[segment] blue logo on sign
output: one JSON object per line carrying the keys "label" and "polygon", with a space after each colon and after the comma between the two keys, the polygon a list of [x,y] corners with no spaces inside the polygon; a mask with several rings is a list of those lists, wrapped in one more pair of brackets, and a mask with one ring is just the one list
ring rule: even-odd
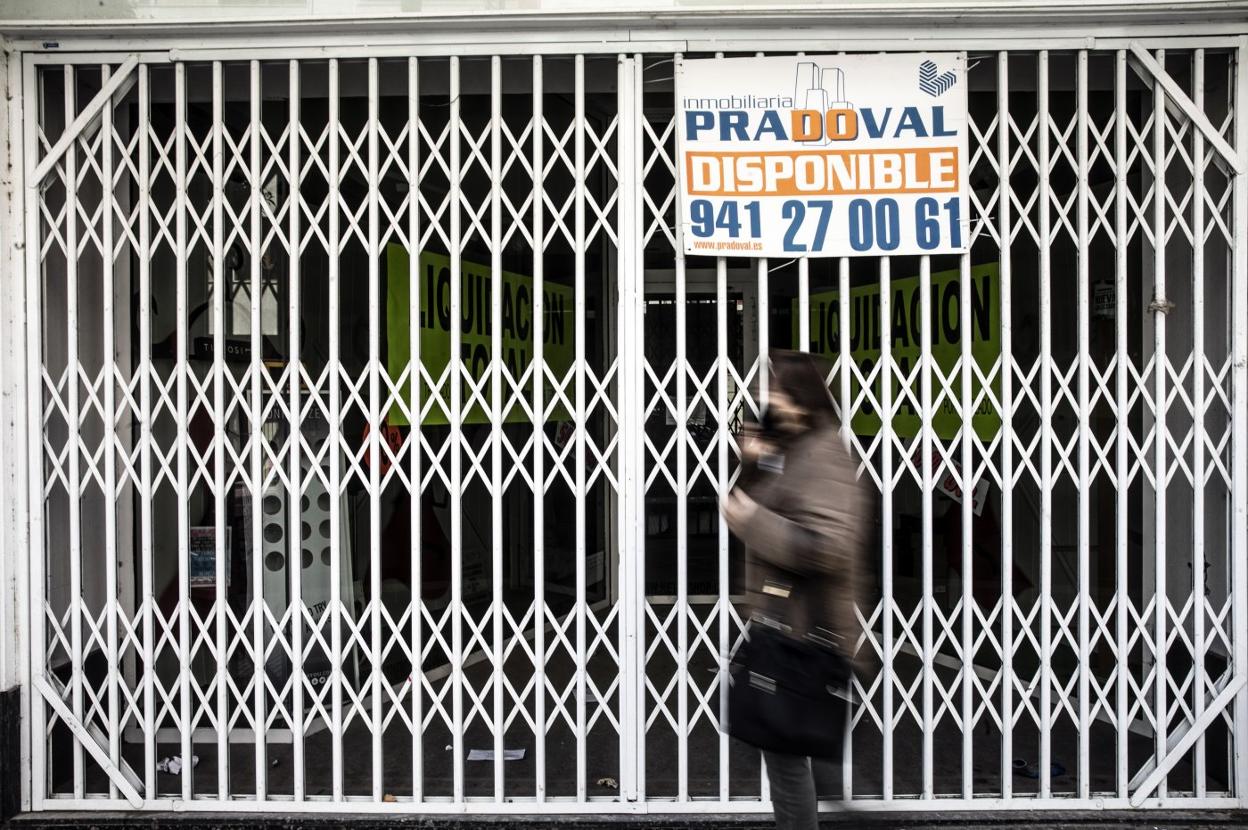
{"label": "blue logo on sign", "polygon": [[938,74],[936,63],[929,59],[922,62],[919,67],[919,77],[918,86],[921,91],[933,97],[937,97],[943,94],[955,85],[957,78],[953,69]]}

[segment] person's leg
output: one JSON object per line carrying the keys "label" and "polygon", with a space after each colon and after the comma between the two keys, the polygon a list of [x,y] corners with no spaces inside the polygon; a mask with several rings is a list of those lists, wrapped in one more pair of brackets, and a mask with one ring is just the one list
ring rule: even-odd
{"label": "person's leg", "polygon": [[816,795],[813,774],[809,758],[764,751],[764,756],[776,821],[778,830],[818,830]]}

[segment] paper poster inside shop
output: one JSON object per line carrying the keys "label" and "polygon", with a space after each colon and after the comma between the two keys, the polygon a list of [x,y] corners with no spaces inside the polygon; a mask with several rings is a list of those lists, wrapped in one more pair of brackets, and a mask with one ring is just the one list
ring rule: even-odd
{"label": "paper poster inside shop", "polygon": [[[956,269],[931,273],[930,324],[932,367],[932,425],[937,436],[947,440],[956,437],[963,424],[959,367],[962,350],[961,273]],[[973,266],[970,273],[970,352],[977,371],[972,376],[972,426],[982,441],[992,440],[1002,421],[995,402],[999,395],[999,374],[994,371],[1000,355],[999,276],[997,262]],[[890,281],[890,305],[887,331],[896,372],[891,388],[892,409],[891,431],[899,437],[912,437],[920,433],[922,419],[919,376],[916,372],[922,353],[922,321],[919,276],[893,277]],[[879,404],[883,401],[881,374],[871,375],[880,359],[884,329],[879,281],[850,288],[848,346],[858,371],[850,373],[851,426],[856,435],[875,435],[881,427]],[[839,291],[812,292],[809,302],[811,351],[834,360],[839,353],[841,336]],[[794,299],[792,313],[795,342],[799,317],[798,302]],[[873,380],[869,395],[863,394],[863,380]]]}

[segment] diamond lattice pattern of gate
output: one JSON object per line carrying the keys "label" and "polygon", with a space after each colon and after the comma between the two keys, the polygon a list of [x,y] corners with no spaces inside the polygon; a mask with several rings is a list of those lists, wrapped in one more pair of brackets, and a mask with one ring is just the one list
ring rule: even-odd
{"label": "diamond lattice pattern of gate", "polygon": [[[842,764],[816,765],[822,794],[871,806],[1121,806],[1159,767],[1168,771],[1148,797],[1219,806],[1235,796],[1233,674],[1232,451],[1236,234],[1233,174],[1197,126],[1127,51],[996,53],[970,56],[972,250],[966,257],[768,261],[684,257],[678,253],[671,56],[531,56],[41,65],[28,169],[59,153],[28,212],[41,452],[30,483],[42,497],[34,563],[34,806],[564,812],[768,808],[759,754],[720,733],[722,659],[740,638],[743,554],[716,511],[737,471],[739,426],[766,402],[766,347],[804,348],[824,354],[846,437],[881,496],[870,589],[860,610],[859,673]],[[1234,52],[1210,48],[1154,56],[1229,144],[1236,138]],[[79,119],[119,72],[95,118]]]}

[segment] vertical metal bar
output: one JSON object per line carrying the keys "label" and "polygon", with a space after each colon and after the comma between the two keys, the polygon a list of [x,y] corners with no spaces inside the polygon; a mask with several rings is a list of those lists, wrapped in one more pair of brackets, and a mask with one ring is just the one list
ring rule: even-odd
{"label": "vertical metal bar", "polygon": [[542,55],[534,55],[532,66],[532,165],[533,209],[532,220],[533,254],[533,437],[534,443],[533,480],[534,615],[535,711],[535,797],[538,804],[546,800],[546,703],[547,697],[545,632],[547,617],[545,594],[545,421],[545,394],[546,370],[544,356],[544,259],[545,237],[544,209],[545,205],[544,179],[545,159],[544,155],[543,72]]}
{"label": "vertical metal bar", "polygon": [[970,253],[959,257],[959,318],[961,370],[960,406],[962,421],[960,485],[963,493],[960,522],[962,535],[961,544],[962,583],[961,646],[962,657],[961,678],[962,688],[961,711],[963,737],[962,746],[962,795],[968,800],[974,797],[974,686],[976,681],[974,657],[976,603],[974,589],[973,509],[976,480],[972,447],[976,437],[974,418],[973,383],[977,365],[972,349],[971,286],[972,279]]}
{"label": "vertical metal bar", "polygon": [[[1155,411],[1153,448],[1154,453],[1155,503],[1155,602],[1154,606],[1155,668],[1155,763],[1160,766],[1167,752],[1168,730],[1167,712],[1168,708],[1166,653],[1168,605],[1166,579],[1167,560],[1166,503],[1167,459],[1166,405],[1167,395],[1166,381],[1167,365],[1165,313],[1152,309],[1154,329],[1153,398]],[[1154,82],[1153,115],[1153,208],[1154,238],[1153,253],[1155,309],[1160,309],[1166,298],[1165,225],[1165,134],[1166,120],[1165,95],[1161,82]],[[1167,780],[1163,779],[1157,789],[1157,797],[1165,798]],[[1165,51],[1157,50],[1158,65],[1165,66]]]}
{"label": "vertical metal bar", "polygon": [[1051,277],[1051,193],[1050,180],[1049,52],[1041,51],[1038,56],[1037,94],[1038,98],[1039,258],[1040,371],[1041,453],[1040,567],[1041,575],[1040,644],[1041,704],[1039,776],[1041,798],[1051,796],[1052,670],[1051,656],[1052,620],[1052,416]]}
{"label": "vertical metal bar", "polygon": [[[79,724],[83,722],[83,684],[81,548],[81,496],[82,488],[80,471],[81,441],[80,389],[78,283],[78,140],[73,140],[64,155],[65,171],[65,240],[66,258],[67,416],[69,529],[71,676],[72,713]],[[64,66],[64,122],[67,130],[75,117],[75,74],[73,64]],[[84,791],[84,756],[81,741],[75,740],[73,744],[73,790],[76,798],[82,798]]]}
{"label": "vertical metal bar", "polygon": [[143,763],[144,795],[149,799],[156,797],[156,706],[154,686],[156,639],[153,615],[155,606],[153,559],[152,411],[151,274],[151,162],[150,107],[151,95],[149,67],[140,63],[138,84],[139,104],[138,120],[139,162],[138,198],[139,202],[139,293],[140,391],[140,541],[142,606],[143,704],[144,757]]}
{"label": "vertical metal bar", "polygon": [[[330,454],[330,536],[331,658],[333,668],[331,675],[331,795],[334,801],[342,801],[344,794],[343,702],[344,666],[342,631],[346,614],[342,594],[342,463],[341,437],[342,417],[340,259],[341,249],[340,218],[341,205],[340,128],[340,78],[338,59],[330,59],[328,67],[328,165],[329,176],[327,199],[329,203],[327,280],[329,403],[333,445]],[[298,99],[295,79],[299,70],[298,61],[291,61],[292,101]]]}
{"label": "vertical metal bar", "polygon": [[[45,395],[43,380],[43,266],[41,259],[40,207],[43,195],[32,179],[38,160],[38,128],[47,113],[42,94],[43,85],[32,64],[27,60],[22,62],[22,94],[17,97],[29,104],[22,130],[24,205],[25,312],[29,321],[39,321],[26,327],[27,429],[38,429],[40,437],[44,436],[43,415]],[[30,440],[27,452],[29,541],[32,547],[27,585],[31,598],[28,604],[26,620],[29,626],[30,676],[32,684],[46,675],[47,628],[45,620],[48,606],[46,573],[49,548],[45,533],[44,470],[44,449],[42,441]],[[32,809],[42,808],[50,775],[47,760],[49,742],[46,735],[46,703],[42,695],[32,692],[27,695],[31,725],[23,734],[29,742],[30,778],[30,804]]]}
{"label": "vertical metal bar", "polygon": [[[226,284],[223,205],[224,182],[223,161],[223,77],[221,61],[212,63],[212,133],[211,137],[213,289],[212,306],[213,334],[213,475],[211,488],[213,493],[215,582],[213,608],[216,667],[217,782],[218,798],[225,800],[228,796],[229,781],[228,704],[228,661],[225,656],[228,601],[225,583],[225,442],[227,438],[224,392],[225,382],[224,343]],[[187,764],[186,773],[191,774],[192,765]]]}
{"label": "vertical metal bar", "polygon": [[[255,799],[263,802],[267,797],[267,729],[264,645],[264,612],[263,529],[264,469],[262,450],[264,420],[262,390],[263,375],[266,370],[262,361],[263,346],[261,326],[262,284],[261,264],[263,239],[261,227],[261,152],[263,125],[262,120],[260,62],[253,59],[250,63],[250,113],[251,129],[249,158],[251,187],[249,211],[250,217],[250,274],[249,278],[251,369],[249,406],[251,503],[252,652],[253,660],[252,718],[254,735],[255,773]],[[288,140],[299,141],[298,133],[293,133]],[[292,240],[291,251],[297,251],[297,243]]]}
{"label": "vertical metal bar", "polygon": [[1128,559],[1128,514],[1130,506],[1130,475],[1128,463],[1128,441],[1130,434],[1128,391],[1131,357],[1128,350],[1128,333],[1127,306],[1129,239],[1127,211],[1128,186],[1127,123],[1127,66],[1125,49],[1115,53],[1115,249],[1115,408],[1117,419],[1114,475],[1117,486],[1115,513],[1115,592],[1116,596],[1115,637],[1117,660],[1115,687],[1116,759],[1115,770],[1115,791],[1120,798],[1128,798],[1129,770],[1128,743],[1129,736],[1128,711],[1129,678],[1131,671],[1128,640],[1128,605],[1130,598],[1127,577]]}
{"label": "vertical metal bar", "polygon": [[[722,500],[728,495],[727,310],[727,257],[716,257],[716,354],[717,492]],[[729,583],[730,534],[721,510],[717,516],[718,610],[718,623],[720,663],[719,681],[719,722],[721,726],[728,723],[729,665],[732,639],[729,635],[731,594]],[[799,348],[806,351],[809,342],[808,263],[804,258],[799,265]],[[719,799],[726,804],[730,798],[730,745],[726,729],[720,728],[719,733]],[[715,59],[723,59],[723,52],[716,52]]]}
{"label": "vertical metal bar", "polygon": [[[1192,566],[1194,665],[1193,721],[1199,722],[1204,714],[1207,690],[1206,653],[1205,503],[1206,451],[1205,420],[1204,282],[1205,198],[1205,144],[1203,132],[1192,125],[1192,164],[1194,168],[1192,206],[1193,262],[1192,316],[1193,406],[1193,561]],[[1196,796],[1201,799],[1207,795],[1206,768],[1206,743],[1203,732],[1192,749]],[[1205,54],[1203,49],[1195,49],[1193,59],[1193,100],[1203,112],[1205,92]]]}
{"label": "vertical metal bar", "polygon": [[[633,403],[631,425],[637,436],[631,448],[633,516],[633,601],[630,609],[633,652],[630,664],[634,680],[632,688],[633,737],[635,746],[634,764],[628,769],[629,783],[624,796],[630,800],[644,801],[646,796],[646,653],[645,526],[646,518],[645,495],[645,447],[643,439],[645,402],[645,351],[637,346],[626,350],[630,356],[628,383]],[[633,56],[632,113],[633,153],[632,157],[633,259],[631,298],[633,324],[627,331],[644,335],[645,291],[645,233],[644,176],[645,142],[643,125],[646,120],[644,101],[644,62],[641,53]],[[679,69],[680,55],[674,57],[674,67]]]}
{"label": "vertical metal bar", "polygon": [[1091,555],[1090,532],[1090,467],[1089,349],[1090,345],[1089,320],[1089,242],[1088,219],[1089,198],[1088,139],[1088,52],[1082,49],[1077,56],[1077,224],[1078,246],[1077,301],[1078,377],[1077,382],[1079,429],[1078,436],[1078,495],[1077,522],[1079,663],[1078,668],[1078,797],[1087,799],[1090,794],[1090,700],[1089,675],[1092,656],[1090,650],[1089,594],[1090,582],[1089,560]]}
{"label": "vertical metal bar", "polygon": [[305,794],[305,748],[303,638],[305,611],[302,595],[302,553],[300,532],[303,488],[301,443],[302,433],[301,294],[301,213],[298,199],[301,183],[301,164],[299,75],[296,67],[292,67],[289,109],[289,128],[291,140],[288,146],[288,167],[291,180],[288,236],[291,246],[288,295],[289,344],[288,370],[290,465],[290,496],[287,502],[291,515],[287,561],[290,577],[290,598],[291,640],[293,653],[292,668],[293,796],[295,801],[303,801]]}
{"label": "vertical metal bar", "polygon": [[891,320],[891,259],[886,256],[879,259],[880,310],[879,314],[880,348],[879,365],[880,391],[879,404],[880,414],[882,503],[881,508],[882,536],[882,561],[881,574],[883,633],[882,689],[883,693],[882,778],[882,794],[884,801],[892,800],[894,792],[893,759],[894,698],[893,593],[893,524],[892,391],[893,381],[891,329],[885,322]]}
{"label": "vertical metal bar", "polygon": [[[676,560],[677,580],[676,617],[678,626],[676,663],[679,679],[677,690],[677,800],[688,801],[688,670],[688,574],[688,518],[687,513],[688,479],[687,460],[688,450],[686,377],[687,367],[687,286],[686,261],[684,252],[682,223],[677,222],[675,229],[675,346],[673,375],[675,384],[676,481]],[[760,362],[760,372],[765,370],[765,363]]]}
{"label": "vertical metal bar", "polygon": [[409,309],[409,390],[410,569],[412,598],[410,630],[412,656],[411,693],[413,803],[423,801],[423,614],[422,531],[423,463],[421,437],[422,427],[421,325],[420,321],[421,289],[419,256],[421,249],[420,197],[419,58],[408,57],[408,173]]}
{"label": "vertical metal bar", "polygon": [[633,410],[636,405],[629,383],[629,352],[633,343],[633,322],[634,248],[629,243],[637,236],[633,223],[633,131],[628,127],[639,117],[633,110],[633,66],[628,56],[621,54],[615,65],[615,110],[617,114],[617,141],[615,145],[615,168],[617,172],[618,197],[615,203],[615,227],[618,257],[615,272],[615,362],[618,422],[617,476],[618,488],[616,523],[619,554],[615,560],[615,600],[617,604],[619,673],[619,801],[627,801],[631,782],[629,772],[634,763],[634,745],[630,738],[636,728],[633,689],[630,682],[634,624],[629,612],[633,605],[633,581],[629,572],[631,555],[627,552],[634,550],[633,523],[635,510],[630,485],[634,470],[629,449],[636,436],[633,426]]}
{"label": "vertical metal bar", "polygon": [[998,216],[1001,342],[1000,368],[1001,456],[1000,546],[1001,550],[1001,722],[1002,726],[1000,779],[1002,799],[1008,799],[1012,796],[1013,728],[1013,687],[1015,681],[1013,663],[1013,627],[1015,611],[1012,575],[1013,561],[1013,434],[1012,430],[1013,384],[1011,286],[1011,246],[1013,231],[1011,223],[1010,148],[1011,118],[1009,112],[1009,52],[1003,50],[997,54],[997,99],[998,121],[997,143],[998,191]]}
{"label": "vertical metal bar", "polygon": [[[721,499],[726,497],[728,492],[728,461],[729,419],[728,388],[727,259],[719,256],[716,260],[716,399],[717,424],[716,439],[717,491]],[[730,637],[729,628],[732,624],[730,609],[731,599],[729,561],[729,531],[721,510],[717,517],[718,609],[718,647],[720,654],[719,695],[719,719],[721,724],[727,724],[728,708],[728,660],[734,636]],[[730,798],[730,760],[728,735],[722,728],[719,732],[719,799],[726,804]],[[626,343],[626,348],[640,348],[642,343]]]}
{"label": "vertical metal bar", "polygon": [[380,441],[381,425],[380,402],[380,294],[379,200],[378,89],[379,83],[377,58],[369,58],[368,64],[367,183],[367,225],[369,261],[368,276],[368,380],[369,468],[370,598],[369,609],[372,765],[371,788],[373,801],[382,801],[384,779],[383,756],[383,692],[381,610],[381,493],[380,472],[381,460]]}
{"label": "vertical metal bar", "polygon": [[[105,502],[106,661],[108,674],[106,696],[109,751],[110,760],[115,766],[121,762],[118,702],[119,663],[118,658],[117,548],[116,411],[116,363],[114,354],[115,328],[114,220],[115,200],[113,191],[114,145],[113,107],[111,101],[101,110],[103,155],[102,162],[101,204],[103,217],[102,237],[103,316],[102,337],[104,478]],[[101,67],[101,83],[107,82],[111,71],[107,64]],[[109,798],[118,798],[117,788],[110,778]]]}
{"label": "vertical metal bar", "polygon": [[[933,504],[932,438],[933,426],[931,378],[931,275],[930,256],[920,257],[919,289],[921,354],[920,359],[921,454],[921,512],[922,516],[921,551],[921,579],[922,583],[921,614],[923,664],[921,669],[922,757],[922,790],[924,798],[934,798],[933,750],[932,606],[933,602],[932,535]],[[891,325],[891,318],[881,318],[881,328]],[[971,497],[964,491],[964,501]]]}
{"label": "vertical metal bar", "polygon": [[451,540],[452,691],[453,798],[458,802],[463,801],[464,789],[463,748],[463,714],[462,615],[462,426],[461,422],[462,392],[461,326],[455,323],[460,320],[462,297],[461,180],[460,69],[458,56],[451,56],[449,70],[450,222],[451,273],[450,278],[450,314],[451,324],[448,370],[450,375],[451,511]]}
{"label": "vertical metal bar", "polygon": [[[769,268],[767,259],[759,259],[756,266],[757,276],[758,344],[757,364],[760,410],[768,405],[769,387],[769,352]],[[760,765],[761,779],[760,792],[764,801],[770,801],[770,778],[766,771],[765,759]],[[687,741],[687,729],[682,729],[681,743],[682,749]],[[678,666],[688,665],[682,653]]]}
{"label": "vertical metal bar", "polygon": [[[44,270],[41,255],[40,210],[43,194],[32,182],[38,159],[38,123],[47,116],[42,80],[28,60],[22,64],[22,98],[29,106],[22,129],[25,238],[25,310],[30,323],[26,328],[27,392],[28,398],[27,427],[43,437],[44,384],[42,379],[44,330],[43,291]],[[30,440],[27,454],[29,540],[33,550],[29,560],[28,588],[31,598],[26,609],[29,628],[31,682],[45,678],[47,670],[47,631],[46,616],[48,605],[46,570],[49,547],[45,532],[44,449],[42,440]],[[28,696],[31,722],[29,730],[23,730],[23,735],[28,735],[31,770],[30,785],[30,804],[33,810],[41,808],[46,797],[49,778],[46,702],[41,694],[30,692]]]}
{"label": "vertical metal bar", "polygon": [[850,348],[850,258],[840,257],[838,267],[838,289],[837,293],[838,311],[838,351],[840,359],[839,392],[842,439],[847,449],[851,448],[853,435],[851,385],[852,374],[856,364]]}
{"label": "vertical metal bar", "polygon": [[[176,372],[177,440],[176,459],[178,503],[178,568],[179,694],[179,717],[181,756],[185,760],[192,757],[191,668],[189,579],[188,430],[188,361],[183,357],[188,353],[187,242],[187,159],[186,64],[176,63],[175,76],[176,255],[177,286],[176,291]],[[192,799],[194,774],[189,770],[181,777],[182,800]]]}
{"label": "vertical metal bar", "polygon": [[809,258],[802,257],[797,260],[798,268],[798,342],[795,347],[800,351],[805,352],[810,351],[809,281]]}
{"label": "vertical metal bar", "polygon": [[[841,423],[841,438],[847,451],[853,452],[852,439],[853,434],[851,392],[851,372],[858,367],[850,348],[850,258],[840,257],[838,267],[838,289],[837,293],[838,313],[839,394]],[[842,796],[844,801],[852,801],[853,789],[853,726],[855,705],[846,706],[846,720],[842,764]],[[869,611],[863,616],[868,620],[871,616]],[[869,475],[868,480],[865,486],[870,486]]]}
{"label": "vertical metal bar", "polygon": [[618,174],[617,231],[619,259],[617,273],[617,358],[619,430],[618,469],[619,495],[618,526],[618,645],[620,658],[619,711],[619,800],[627,801],[634,797],[635,740],[636,706],[633,683],[635,675],[635,586],[631,570],[635,551],[635,518],[638,508],[634,499],[632,483],[637,472],[632,451],[637,438],[635,414],[640,403],[631,384],[634,349],[633,300],[636,284],[636,242],[638,231],[634,221],[636,177],[634,127],[641,115],[634,110],[633,61],[626,54],[619,54],[617,66],[617,166]]}
{"label": "vertical metal bar", "polygon": [[491,507],[493,697],[494,786],[496,802],[502,802],[504,795],[504,708],[505,688],[503,669],[503,552],[502,419],[503,415],[502,358],[502,223],[500,198],[502,187],[500,130],[501,114],[501,59],[496,55],[491,57],[490,78],[490,234],[491,269],[490,290],[490,330],[491,342],[490,365],[491,402],[490,427],[491,456],[490,477]]}
{"label": "vertical metal bar", "polygon": [[[1237,440],[1233,441],[1232,470],[1231,543],[1233,650],[1234,673],[1241,677],[1248,673],[1248,440],[1244,437],[1248,424],[1248,303],[1245,299],[1248,295],[1248,174],[1240,172],[1234,178],[1233,189],[1235,230],[1234,234],[1232,290],[1232,424],[1238,425]],[[1241,159],[1248,160],[1248,37],[1241,36],[1236,51],[1234,86],[1234,111],[1236,147]],[[1234,722],[1238,731],[1234,758],[1235,792],[1241,805],[1248,804],[1248,740],[1243,736],[1248,722],[1248,689],[1242,689],[1236,697]]]}
{"label": "vertical metal bar", "polygon": [[769,264],[767,259],[758,259],[757,264],[757,298],[758,320],[758,365],[759,401],[761,406],[766,406],[768,399],[770,379],[769,371],[770,363],[769,293]]}
{"label": "vertical metal bar", "polygon": [[587,793],[586,678],[588,667],[586,643],[586,578],[585,567],[586,547],[585,436],[587,429],[585,406],[585,341],[586,337],[585,318],[586,242],[585,231],[585,132],[586,128],[584,55],[575,56],[574,83],[574,141],[575,187],[574,198],[575,262],[575,294],[574,311],[576,388],[575,393],[576,424],[575,443],[576,474],[575,479],[577,496],[575,510],[577,692],[576,714],[577,732],[577,800],[585,801]]}

